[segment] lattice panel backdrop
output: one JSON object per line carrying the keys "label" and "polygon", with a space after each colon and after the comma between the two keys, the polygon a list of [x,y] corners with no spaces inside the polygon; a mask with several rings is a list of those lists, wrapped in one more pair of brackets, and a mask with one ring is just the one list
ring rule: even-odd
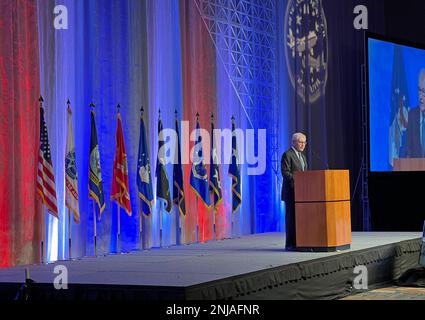
{"label": "lattice panel backdrop", "polygon": [[[267,171],[265,175],[256,177],[259,189],[264,185],[265,190],[270,189],[270,177],[275,183],[276,188],[280,180],[280,161],[278,153],[278,127],[279,123],[277,101],[277,74],[276,4],[274,0],[194,0],[213,41],[217,51],[218,59],[223,65],[233,88],[252,128],[256,129],[263,128],[267,129]],[[262,196],[262,200],[257,207],[257,216],[270,214],[275,211],[270,207],[275,201],[271,197],[276,196],[272,193]],[[256,231],[266,231],[269,227],[257,225]],[[259,216],[257,221],[264,221]]]}

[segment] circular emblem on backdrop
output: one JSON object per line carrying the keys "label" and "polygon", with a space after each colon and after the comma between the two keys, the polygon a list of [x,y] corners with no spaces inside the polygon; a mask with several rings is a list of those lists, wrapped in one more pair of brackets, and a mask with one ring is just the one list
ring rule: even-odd
{"label": "circular emblem on backdrop", "polygon": [[325,92],[328,73],[328,47],[327,26],[326,19],[321,0],[288,0],[285,16],[284,29],[285,53],[287,67],[292,85],[302,100],[306,103],[306,97],[308,94],[308,102],[313,103],[319,99]]}
{"label": "circular emblem on backdrop", "polygon": [[71,150],[73,151],[68,152],[65,159],[65,167],[66,173],[70,178],[75,180],[77,176],[76,166],[75,155],[75,150]]}

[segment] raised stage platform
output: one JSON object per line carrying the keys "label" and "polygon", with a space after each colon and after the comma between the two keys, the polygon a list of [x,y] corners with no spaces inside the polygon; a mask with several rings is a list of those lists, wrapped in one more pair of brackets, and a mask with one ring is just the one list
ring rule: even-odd
{"label": "raised stage platform", "polygon": [[[31,279],[36,282],[31,286],[30,298],[35,300],[46,299],[78,299],[145,299],[274,299],[336,299],[355,293],[352,284],[355,276],[353,272],[355,265],[366,265],[368,272],[369,288],[374,288],[395,279],[408,269],[418,265],[421,233],[353,233],[351,250],[329,253],[284,252],[284,233],[268,233],[212,242],[133,252],[128,254],[88,257],[73,261],[60,261],[55,264],[23,266],[7,269],[0,269],[0,299],[5,300],[14,299],[25,280],[25,268],[29,268]],[[53,281],[57,275],[52,271],[58,263],[68,268],[69,290],[54,290]]]}

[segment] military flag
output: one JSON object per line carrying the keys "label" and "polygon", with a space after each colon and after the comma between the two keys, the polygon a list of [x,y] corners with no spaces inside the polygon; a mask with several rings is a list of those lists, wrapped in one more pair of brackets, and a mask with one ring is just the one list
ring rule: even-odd
{"label": "military flag", "polygon": [[210,205],[211,207],[210,199],[208,178],[206,166],[205,166],[203,157],[202,138],[200,134],[199,113],[196,116],[196,143],[194,149],[193,162],[191,170],[190,179],[190,184],[195,193],[209,209]]}
{"label": "military flag", "polygon": [[146,135],[146,131],[143,116],[143,109],[141,110],[140,125],[140,129],[139,148],[138,155],[137,178],[137,183],[139,196],[142,201],[142,212],[146,215],[150,215],[152,211],[153,194],[153,190],[151,176],[151,170],[149,156],[149,150]]}
{"label": "military flag", "polygon": [[89,197],[93,199],[97,203],[99,210],[100,216],[105,208],[105,204],[103,186],[102,178],[101,174],[100,157],[96,126],[95,121],[95,113],[93,109],[94,105],[95,104],[91,104],[92,109],[91,112],[91,125],[90,148],[89,171]]}
{"label": "military flag", "polygon": [[74,138],[74,133],[72,123],[72,113],[69,100],[68,99],[67,118],[67,137],[65,157],[65,204],[68,209],[72,212],[74,221],[79,224],[80,220],[79,205],[78,182],[78,177],[76,163],[75,145]]}
{"label": "military flag", "polygon": [[241,180],[238,154],[237,141],[235,130],[236,130],[235,119],[236,118],[232,117],[232,149],[231,162],[229,166],[228,174],[232,179],[232,211],[233,213],[237,211],[241,204],[242,199],[241,196]]}
{"label": "military flag", "polygon": [[119,205],[124,208],[128,215],[131,216],[131,206],[129,190],[128,175],[128,165],[122,126],[122,123],[118,104],[117,120],[116,143],[115,156],[114,160],[113,175],[111,193],[111,199]]}
{"label": "military flag", "polygon": [[177,136],[177,140],[176,157],[173,170],[173,202],[178,208],[180,214],[184,215],[186,214],[184,186],[182,164],[181,153],[180,138],[178,120],[177,115],[177,111],[175,111],[175,128]]}
{"label": "military flag", "polygon": [[165,154],[163,136],[163,126],[161,118],[159,118],[158,123],[158,149],[156,171],[157,183],[156,185],[157,197],[165,201],[166,205],[165,211],[171,212],[171,200],[170,193],[169,182],[165,166]]}
{"label": "military flag", "polygon": [[211,115],[211,148],[210,175],[210,179],[209,183],[210,191],[213,193],[214,205],[215,210],[220,203],[221,203],[222,199],[222,192],[221,185],[219,168],[218,164],[217,149],[214,143],[214,117],[215,116]]}

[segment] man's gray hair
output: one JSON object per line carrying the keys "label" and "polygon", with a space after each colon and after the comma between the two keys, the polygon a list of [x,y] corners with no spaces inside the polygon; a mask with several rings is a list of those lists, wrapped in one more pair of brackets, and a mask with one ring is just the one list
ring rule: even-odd
{"label": "man's gray hair", "polygon": [[294,133],[292,137],[292,142],[298,141],[301,138],[305,138],[306,140],[306,135],[302,133],[297,132],[299,133]]}

